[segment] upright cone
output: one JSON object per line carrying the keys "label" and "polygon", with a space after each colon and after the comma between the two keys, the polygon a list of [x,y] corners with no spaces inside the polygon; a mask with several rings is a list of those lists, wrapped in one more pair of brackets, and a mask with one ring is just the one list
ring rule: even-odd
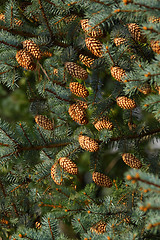
{"label": "upright cone", "polygon": [[123,82],[122,78],[126,75],[125,70],[121,69],[122,68],[115,66],[114,68],[112,65],[111,69],[111,73],[112,77],[114,77],[117,81],[122,82]]}
{"label": "upright cone", "polygon": [[78,104],[79,103],[73,103],[75,104],[71,104],[68,111],[69,113],[69,114],[74,121],[82,125],[84,125],[88,123],[88,119],[87,118],[85,109]]}
{"label": "upright cone", "polygon": [[100,37],[104,34],[103,33],[100,27],[98,25],[96,28],[92,29],[91,24],[90,26],[89,21],[88,19],[84,19],[80,21],[81,25],[82,28],[84,32],[86,32],[89,36],[97,38],[95,37]]}
{"label": "upright cone", "polygon": [[88,90],[81,84],[77,82],[71,82],[69,86],[70,89],[72,93],[79,97],[83,97],[84,98],[88,96],[89,94]]}

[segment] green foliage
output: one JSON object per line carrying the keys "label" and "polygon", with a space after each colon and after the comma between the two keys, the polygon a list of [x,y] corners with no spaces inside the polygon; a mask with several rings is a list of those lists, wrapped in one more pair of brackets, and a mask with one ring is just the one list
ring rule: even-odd
{"label": "green foliage", "polygon": [[[1,118],[0,123],[0,238],[5,239],[62,240],[66,239],[123,240],[133,240],[160,239],[160,232],[159,167],[160,153],[159,149],[152,152],[149,144],[155,141],[159,141],[160,133],[160,82],[159,73],[160,58],[159,51],[160,39],[159,0],[141,0],[84,0],[72,2],[71,0],[36,0],[18,1],[10,0],[0,5],[0,114]],[[23,47],[24,40],[32,40],[36,45],[24,49],[31,58],[36,67],[33,71],[29,70],[26,59],[18,59],[16,55]],[[131,153],[142,162],[142,168],[128,171],[128,167],[122,160],[122,153]],[[70,91],[69,83],[73,81],[77,81],[86,87],[90,95],[86,98],[78,97]],[[92,52],[86,46],[86,39],[91,34],[96,35],[98,30],[100,35],[95,37],[101,43],[102,58],[94,55],[98,47],[91,42]],[[103,187],[104,179],[91,179],[94,172],[104,173],[112,180],[113,184],[111,188]],[[65,62],[73,62],[84,69],[88,75],[87,80],[82,80],[76,67],[72,69],[65,69]],[[61,165],[59,160],[63,157],[69,159],[77,165],[78,172],[77,176],[68,173],[68,167],[71,171],[72,165]],[[122,102],[118,106],[117,99],[121,95],[135,100],[137,108],[131,109]],[[102,126],[98,131],[95,127],[95,123],[105,117],[114,125],[112,129]],[[44,115],[50,120],[54,130],[46,130],[46,122],[37,121],[37,115]],[[90,67],[78,58],[80,54],[87,56],[95,61]],[[69,113],[69,106],[75,102],[80,110],[76,112]],[[89,136],[92,142],[80,142],[79,135]],[[39,51],[35,48],[40,48],[41,58],[37,60],[32,51]],[[116,44],[115,38],[125,39],[124,44]],[[88,19],[88,27],[82,24],[82,19]],[[99,150],[94,152],[93,144],[98,144]],[[85,125],[79,120],[89,119]],[[152,41],[157,41],[156,48],[152,46]],[[123,70],[123,77],[117,69]],[[73,120],[75,116],[80,124]],[[84,117],[79,115],[79,112],[84,113]],[[148,86],[147,90],[144,91],[144,86]]]}

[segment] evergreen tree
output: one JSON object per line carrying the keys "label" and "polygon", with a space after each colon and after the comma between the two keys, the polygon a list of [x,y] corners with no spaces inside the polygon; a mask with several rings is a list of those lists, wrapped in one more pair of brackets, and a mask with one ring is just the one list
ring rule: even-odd
{"label": "evergreen tree", "polygon": [[[9,95],[20,89],[28,101],[24,115],[21,119],[21,110],[13,119],[2,116],[0,123],[0,235],[2,239],[58,240],[75,239],[94,240],[98,239],[117,240],[160,239],[160,185],[159,174],[160,166],[159,162],[160,154],[158,150],[153,153],[148,150],[149,143],[159,139],[160,133],[160,38],[160,5],[158,0],[81,0],[77,1],[65,0],[32,0],[20,1],[11,0],[3,1],[0,7],[0,67],[1,97],[5,91]],[[6,108],[10,109],[9,103]]]}

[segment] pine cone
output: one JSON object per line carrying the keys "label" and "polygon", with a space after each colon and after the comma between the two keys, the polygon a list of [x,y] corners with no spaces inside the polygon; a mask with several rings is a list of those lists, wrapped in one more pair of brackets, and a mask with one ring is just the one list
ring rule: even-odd
{"label": "pine cone", "polygon": [[72,93],[79,97],[83,97],[84,98],[88,96],[89,94],[88,90],[81,84],[77,82],[71,82],[69,86],[70,89]]}
{"label": "pine cone", "polygon": [[90,37],[89,37],[85,39],[86,45],[86,46],[94,55],[98,57],[102,57],[102,45],[100,41],[94,38]]}
{"label": "pine cone", "polygon": [[99,221],[99,222],[92,226],[90,229],[93,233],[93,231],[96,232],[98,234],[104,234],[102,233],[106,232],[106,228],[107,224],[105,222],[101,221]]}
{"label": "pine cone", "polygon": [[128,122],[128,126],[130,131],[131,131],[137,127],[136,124],[132,123],[133,122]]}
{"label": "pine cone", "polygon": [[131,24],[127,24],[129,32],[131,33],[132,38],[136,40],[137,41],[139,41],[144,42],[145,40],[144,36],[142,35],[141,30],[138,24],[134,23],[129,23]]}
{"label": "pine cone", "polygon": [[152,17],[149,17],[148,21],[154,23],[160,23],[160,17],[158,18],[157,18],[153,16],[154,17],[150,16]]}
{"label": "pine cone", "polygon": [[5,15],[2,13],[0,13],[0,20],[5,21]]}
{"label": "pine cone", "polygon": [[88,123],[88,120],[86,116],[86,112],[85,109],[78,104],[77,103],[73,103],[75,104],[70,105],[69,110],[68,109],[69,114],[74,121],[82,125],[84,125]]}
{"label": "pine cone", "polygon": [[36,115],[35,118],[36,123],[41,127],[44,129],[49,130],[53,130],[53,122],[49,119],[46,117],[42,115]]}
{"label": "pine cone", "polygon": [[111,186],[112,188],[112,182],[109,177],[102,173],[98,172],[93,172],[92,177],[93,180],[97,185],[110,188]]}
{"label": "pine cone", "polygon": [[84,109],[87,109],[88,108],[88,104],[86,102],[79,100],[77,100],[76,103],[77,104]]}
{"label": "pine cone", "polygon": [[20,66],[29,70],[34,70],[36,66],[33,60],[33,57],[24,49],[22,49],[16,53],[16,59]]}
{"label": "pine cone", "polygon": [[85,65],[90,68],[93,63],[94,63],[94,59],[90,58],[89,57],[82,54],[79,55],[79,60]]}
{"label": "pine cone", "polygon": [[124,109],[133,109],[137,106],[136,105],[135,101],[124,96],[120,96],[122,97],[119,97],[116,99],[117,103],[118,106]]}
{"label": "pine cone", "polygon": [[114,38],[114,42],[116,46],[119,46],[125,43],[126,41],[126,39],[124,38],[119,38],[121,37],[117,38]]}
{"label": "pine cone", "polygon": [[41,59],[42,55],[42,54],[40,50],[38,45],[36,44],[31,40],[25,40],[23,43],[23,48],[24,48],[37,59]]}
{"label": "pine cone", "polygon": [[133,155],[130,153],[123,153],[122,156],[123,161],[129,166],[132,168],[140,169],[142,166],[142,164],[139,159],[138,159]]}
{"label": "pine cone", "polygon": [[112,130],[113,126],[112,122],[109,121],[108,118],[103,118],[99,120],[94,124],[94,125],[97,130],[99,131],[103,129],[105,129]]}
{"label": "pine cone", "polygon": [[79,172],[78,171],[77,165],[68,158],[67,157],[63,157],[59,159],[59,163],[62,168],[67,172],[71,174],[75,175]]}
{"label": "pine cone", "polygon": [[146,83],[144,84],[139,88],[138,89],[139,91],[146,95],[147,93],[148,95],[151,91],[151,89],[150,84]]}
{"label": "pine cone", "polygon": [[69,73],[71,76],[79,79],[84,80],[88,78],[88,74],[85,69],[84,69],[75,63],[71,62],[66,62],[65,64],[65,68]]}
{"label": "pine cone", "polygon": [[82,149],[83,149],[90,152],[95,152],[99,150],[99,146],[98,142],[97,142],[93,139],[87,136],[80,135],[79,138],[79,143]]}
{"label": "pine cone", "polygon": [[93,27],[89,24],[89,20],[88,19],[84,19],[80,21],[82,29],[85,31],[83,32],[86,32],[89,36],[97,38],[95,37],[101,37],[103,35],[102,31],[99,26],[94,29],[91,28]]}
{"label": "pine cone", "polygon": [[61,185],[63,180],[61,175],[60,177],[57,173],[57,162],[56,164],[55,162],[51,168],[51,176],[53,180],[57,185]]}
{"label": "pine cone", "polygon": [[112,65],[111,69],[111,73],[112,77],[114,77],[117,81],[122,82],[123,82],[122,78],[126,75],[125,72],[125,70],[124,70],[119,67],[113,67]]}
{"label": "pine cone", "polygon": [[156,41],[152,40],[150,43],[152,50],[158,54],[160,54],[160,41]]}

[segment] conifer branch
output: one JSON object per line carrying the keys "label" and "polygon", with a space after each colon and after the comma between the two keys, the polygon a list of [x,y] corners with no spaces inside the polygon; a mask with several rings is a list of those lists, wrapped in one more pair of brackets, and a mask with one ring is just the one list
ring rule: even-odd
{"label": "conifer branch", "polygon": [[59,100],[71,103],[72,101],[65,99],[63,99],[54,92],[49,89],[45,89],[45,91],[49,92],[55,95],[58,100],[59,98]]}
{"label": "conifer branch", "polygon": [[4,197],[7,197],[7,195],[4,187],[0,179],[0,186],[2,190]]}
{"label": "conifer branch", "polygon": [[12,45],[14,44],[10,44],[1,40],[0,43],[4,44],[8,46],[10,46],[17,49],[18,50],[21,48],[18,46]]}
{"label": "conifer branch", "polygon": [[53,235],[53,234],[50,222],[50,218],[48,218],[48,222],[51,235],[53,240],[55,239]]}
{"label": "conifer branch", "polygon": [[40,4],[40,9],[42,13],[44,19],[48,29],[52,40],[54,39],[53,33],[50,27],[45,13],[44,10],[41,0],[38,0],[39,6]]}
{"label": "conifer branch", "polygon": [[153,135],[160,132],[160,128],[156,129],[155,129],[145,133],[138,134],[132,135],[128,135],[124,136],[114,137],[110,138],[110,141],[117,141],[125,139],[131,139],[142,138],[146,136]]}
{"label": "conifer branch", "polygon": [[19,124],[24,134],[24,135],[29,143],[30,143],[31,146],[33,146],[25,131],[21,123]]}
{"label": "conifer branch", "polygon": [[19,35],[25,37],[29,37],[33,38],[36,37],[36,38],[39,36],[32,33],[27,32],[18,30],[16,29],[11,28],[13,29],[11,29],[4,26],[0,25],[0,29],[4,29],[3,30],[11,33],[15,35]]}
{"label": "conifer branch", "polygon": [[156,7],[147,6],[147,5],[139,3],[134,2],[130,2],[131,4],[141,6],[139,7],[144,7],[149,9],[156,10],[154,9],[160,10],[160,8]]}

